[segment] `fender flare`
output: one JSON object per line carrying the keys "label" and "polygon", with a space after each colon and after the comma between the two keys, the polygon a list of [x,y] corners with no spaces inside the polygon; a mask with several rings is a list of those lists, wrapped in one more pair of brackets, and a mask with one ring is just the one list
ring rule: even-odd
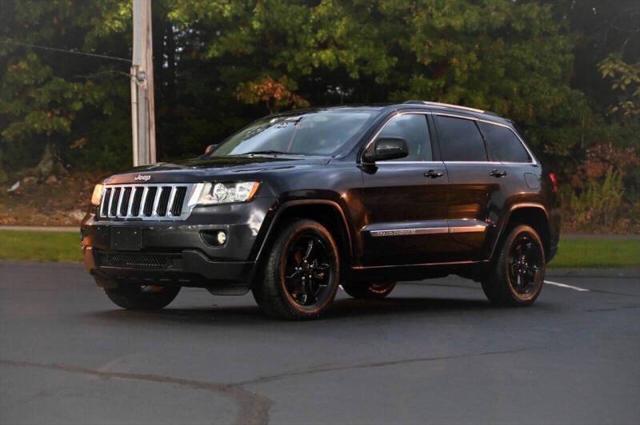
{"label": "fender flare", "polygon": [[351,232],[347,218],[339,203],[335,201],[326,199],[307,199],[303,200],[296,200],[286,201],[279,205],[270,222],[268,227],[265,232],[264,237],[260,240],[260,245],[254,257],[256,264],[260,262],[265,254],[265,249],[273,234],[275,228],[279,223],[283,213],[292,208],[300,206],[319,205],[329,206],[337,212],[341,218],[343,229],[346,233],[347,251],[349,255],[353,255],[353,244]]}
{"label": "fender flare", "polygon": [[514,212],[520,209],[527,208],[535,208],[541,210],[545,216],[548,225],[549,222],[549,215],[547,210],[542,204],[533,202],[524,202],[520,203],[516,203],[510,206],[508,213],[504,218],[494,242],[491,251],[489,259],[494,259],[495,252],[499,244],[503,237],[508,224],[509,223]]}

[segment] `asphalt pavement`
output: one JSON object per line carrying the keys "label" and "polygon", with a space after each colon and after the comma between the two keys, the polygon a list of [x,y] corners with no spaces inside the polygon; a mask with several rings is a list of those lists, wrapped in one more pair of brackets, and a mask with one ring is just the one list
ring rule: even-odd
{"label": "asphalt pavement", "polygon": [[640,278],[636,275],[591,278],[588,273],[551,275],[535,307],[503,310],[489,305],[477,284],[456,277],[399,285],[387,301],[355,301],[342,293],[324,320],[298,323],[276,321],[263,317],[250,297],[214,297],[204,290],[186,288],[168,308],[159,312],[126,312],[113,306],[79,265],[0,262],[0,424],[267,424],[345,423],[402,424],[479,424],[640,424]]}

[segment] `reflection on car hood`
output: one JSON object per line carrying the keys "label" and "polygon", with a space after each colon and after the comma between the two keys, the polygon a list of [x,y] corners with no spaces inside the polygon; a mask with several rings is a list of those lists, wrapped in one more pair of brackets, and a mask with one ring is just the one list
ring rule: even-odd
{"label": "reflection on car hood", "polygon": [[131,171],[115,175],[105,180],[106,184],[115,184],[167,182],[192,182],[201,181],[209,177],[228,176],[238,177],[242,175],[250,176],[257,173],[321,165],[328,162],[329,158],[310,158],[286,156],[268,156],[259,155],[253,156],[203,157],[170,163],[164,162],[133,168]]}

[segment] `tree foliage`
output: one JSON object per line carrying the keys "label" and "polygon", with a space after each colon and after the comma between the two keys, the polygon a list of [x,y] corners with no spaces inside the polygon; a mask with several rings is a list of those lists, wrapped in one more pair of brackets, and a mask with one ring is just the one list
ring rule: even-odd
{"label": "tree foliage", "polygon": [[[560,1],[489,0],[153,0],[153,17],[158,141],[161,160],[193,155],[257,116],[286,108],[425,99],[485,108],[515,119],[537,151],[569,175],[580,166],[591,143],[638,144],[637,127],[637,36],[633,37],[635,2],[623,0],[605,8],[603,0]],[[125,62],[37,49],[16,42],[130,58],[131,3],[117,0],[0,0],[0,159],[5,167],[13,170],[35,164],[46,143],[52,143],[71,167],[96,166],[113,169],[126,168],[130,162],[129,81]],[[606,114],[613,106],[621,114]]]}

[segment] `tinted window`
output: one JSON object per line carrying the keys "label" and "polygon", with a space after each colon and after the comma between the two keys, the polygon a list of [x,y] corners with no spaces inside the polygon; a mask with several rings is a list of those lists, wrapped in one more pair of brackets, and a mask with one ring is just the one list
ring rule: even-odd
{"label": "tinted window", "polygon": [[440,146],[442,153],[443,161],[487,161],[486,153],[482,137],[475,123],[471,120],[442,116],[436,116]]}
{"label": "tinted window", "polygon": [[217,149],[213,152],[212,156],[228,156],[249,154],[253,152],[273,151],[303,155],[329,155],[333,153],[365,126],[367,122],[375,114],[367,111],[334,111],[328,110],[301,114],[270,117],[259,120],[231,136]]}
{"label": "tinted window", "polygon": [[528,153],[513,131],[505,127],[484,123],[479,123],[482,132],[486,141],[490,159],[493,161],[512,162],[532,162]]}
{"label": "tinted window", "polygon": [[409,151],[409,156],[397,160],[401,161],[428,161],[432,160],[432,155],[431,146],[427,124],[426,116],[421,114],[407,114],[394,117],[388,122],[379,134],[378,138],[395,137],[406,139]]}

